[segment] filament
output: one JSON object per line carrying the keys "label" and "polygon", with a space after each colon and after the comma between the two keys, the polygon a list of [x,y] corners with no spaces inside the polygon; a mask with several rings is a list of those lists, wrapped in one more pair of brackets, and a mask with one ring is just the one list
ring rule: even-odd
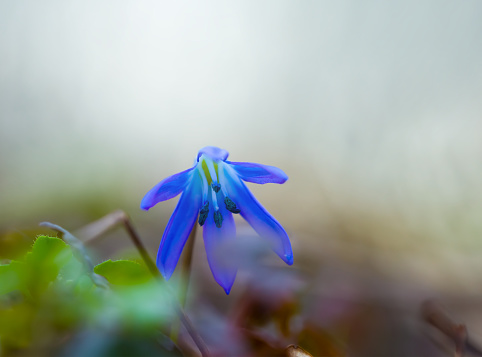
{"label": "filament", "polygon": [[208,182],[206,176],[202,167],[202,161],[200,161],[200,163],[198,165],[198,172],[199,172],[202,179],[203,187],[203,202],[204,204],[207,200],[208,190]]}
{"label": "filament", "polygon": [[205,158],[204,161],[206,162],[211,178],[213,183],[216,183],[217,181],[217,177],[213,161],[210,159]]}

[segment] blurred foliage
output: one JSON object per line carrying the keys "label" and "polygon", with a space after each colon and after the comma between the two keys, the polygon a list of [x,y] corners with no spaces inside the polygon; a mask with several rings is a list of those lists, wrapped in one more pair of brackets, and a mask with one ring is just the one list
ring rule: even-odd
{"label": "blurred foliage", "polygon": [[128,260],[118,260],[116,261],[109,260],[97,265],[94,269],[95,273],[106,277],[110,283],[118,285],[135,285],[141,283],[147,282],[152,279],[152,275],[148,272],[146,267],[136,262]]}
{"label": "blurred foliage", "polygon": [[[62,233],[63,239],[47,236],[38,236],[27,253],[0,266],[0,338],[2,355],[68,356],[167,355],[190,355],[196,348],[189,345],[187,336],[181,334],[177,345],[167,337],[169,328],[177,319],[171,296],[165,283],[154,278],[143,262],[131,260],[108,260],[94,266],[82,243],[67,231],[60,227],[49,223],[41,224]],[[296,290],[299,284],[294,284],[293,275],[285,270],[259,269],[259,277],[266,278],[271,277],[276,284],[251,284],[245,295],[241,297],[235,313],[224,318],[230,336],[218,334],[227,338],[223,341],[213,341],[209,335],[216,331],[212,326],[200,327],[202,335],[211,342],[210,349],[214,355],[228,355],[247,354],[256,356],[273,355],[285,356],[290,355],[310,356],[309,352],[291,344],[301,342],[317,353],[329,356],[344,356],[341,346],[326,332],[309,326],[299,331],[292,329],[292,322],[300,315],[301,307]]]}
{"label": "blurred foliage", "polygon": [[[171,290],[177,285],[153,277],[143,261],[136,260],[136,255],[128,254],[131,259],[109,260],[94,265],[82,242],[61,227],[48,223],[41,224],[60,233],[63,239],[40,234],[35,240],[21,234],[4,235],[0,242],[1,254],[0,277],[0,356],[79,356],[183,356],[200,355],[185,328],[181,328],[175,342],[169,338],[172,327],[179,323],[178,310],[179,302],[173,300],[178,294]],[[247,244],[245,238],[226,259],[237,259],[243,275],[229,297],[219,289],[212,289],[204,275],[200,275],[202,291],[191,291],[186,309],[193,326],[206,343],[212,356],[327,356],[332,357],[355,356],[398,356],[419,355],[444,356],[437,347],[414,328],[414,321],[405,307],[407,298],[399,291],[388,300],[386,293],[392,290],[385,282],[347,270],[325,268],[318,272],[297,270],[267,259],[273,255],[269,248],[258,243]]]}
{"label": "blurred foliage", "polygon": [[[82,260],[83,256],[78,254],[60,238],[39,236],[35,241],[30,251],[21,258],[0,266],[0,336],[2,355],[34,355],[38,356],[63,355],[115,356],[126,351],[143,351],[147,354],[179,355],[173,343],[166,343],[161,332],[172,318],[169,297],[161,283],[152,279],[144,265],[131,261],[106,261],[95,267],[95,273],[107,279],[108,283],[95,279]],[[86,338],[89,342],[86,347]]]}

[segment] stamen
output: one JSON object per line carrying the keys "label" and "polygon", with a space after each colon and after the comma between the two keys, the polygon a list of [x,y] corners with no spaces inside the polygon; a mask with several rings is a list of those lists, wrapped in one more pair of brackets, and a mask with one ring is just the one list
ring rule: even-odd
{"label": "stamen", "polygon": [[224,200],[225,206],[226,204],[226,209],[231,212],[236,214],[240,213],[240,209],[238,209],[236,205],[230,198],[226,196]]}
{"label": "stamen", "polygon": [[214,181],[211,185],[212,189],[217,193],[220,191],[221,187],[222,186],[218,183],[214,183]]}
{"label": "stamen", "polygon": [[218,166],[219,181],[221,186],[221,190],[222,190],[224,196],[227,197],[228,195],[227,191],[226,190],[225,177],[224,172],[224,168],[222,163],[219,163]]}
{"label": "stamen", "polygon": [[221,184],[221,188],[224,196],[225,196],[224,200],[227,210],[231,212],[236,214],[240,213],[240,209],[238,209],[236,205],[228,196],[228,194],[226,188],[225,177],[224,168],[222,163],[221,162],[218,166],[219,179]]}
{"label": "stamen", "polygon": [[214,218],[215,224],[217,228],[221,228],[222,227],[223,217],[219,210],[218,210],[214,212]]}
{"label": "stamen", "polygon": [[203,185],[203,202],[205,202],[207,201],[208,189],[208,182],[204,171],[202,167],[202,160],[199,165],[198,163],[198,172],[199,172],[202,179]]}
{"label": "stamen", "polygon": [[198,222],[201,225],[199,226],[203,226],[208,216],[209,210],[209,201],[206,201],[201,210],[200,211]]}
{"label": "stamen", "polygon": [[209,171],[212,181],[213,184],[218,182],[217,177],[217,176],[214,165],[213,160],[206,158],[203,160],[205,161]]}
{"label": "stamen", "polygon": [[215,191],[213,190],[211,191],[212,195],[212,199],[213,205],[215,211],[220,209],[219,208],[217,201],[217,195]]}

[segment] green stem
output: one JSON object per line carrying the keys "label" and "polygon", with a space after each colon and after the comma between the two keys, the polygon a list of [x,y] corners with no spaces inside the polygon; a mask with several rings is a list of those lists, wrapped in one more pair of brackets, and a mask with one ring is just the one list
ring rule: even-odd
{"label": "green stem", "polygon": [[197,223],[193,228],[188,239],[186,247],[184,248],[185,254],[182,264],[181,271],[181,283],[179,299],[181,306],[185,306],[190,279],[193,254],[196,234],[197,230]]}
{"label": "green stem", "polygon": [[[187,297],[187,293],[190,280],[192,261],[195,239],[197,228],[197,223],[193,228],[190,234],[186,245],[184,249],[184,255],[183,257],[180,275],[180,281],[178,291],[178,295],[180,306],[184,308],[186,301]],[[176,343],[178,339],[180,325],[179,323],[181,319],[179,321],[175,321],[171,327],[170,338]]]}

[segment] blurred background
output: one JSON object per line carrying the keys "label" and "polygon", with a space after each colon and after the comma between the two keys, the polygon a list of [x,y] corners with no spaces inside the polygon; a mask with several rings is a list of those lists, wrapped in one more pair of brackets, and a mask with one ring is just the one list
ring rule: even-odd
{"label": "blurred background", "polygon": [[[128,212],[154,255],[176,201],[170,200],[145,213],[138,208],[142,196],[162,178],[190,167],[198,149],[209,144],[229,150],[233,161],[257,162],[281,167],[291,179],[284,185],[249,186],[256,196],[289,232],[294,248],[295,268],[313,272],[335,269],[336,282],[352,286],[353,272],[368,274],[385,291],[384,280],[415,296],[409,303],[417,306],[419,298],[438,296],[476,300],[482,292],[482,186],[482,141],[480,137],[482,126],[482,2],[475,0],[455,1],[241,1],[209,1],[186,3],[159,1],[41,1],[2,1],[0,7],[0,234],[6,236],[36,228],[39,221],[50,220],[72,231],[118,208]],[[459,311],[471,328],[482,337],[481,317]],[[201,241],[197,239],[195,263],[208,270]],[[124,233],[117,232],[116,249],[130,244]],[[105,239],[103,250],[114,250],[112,240]]]}

